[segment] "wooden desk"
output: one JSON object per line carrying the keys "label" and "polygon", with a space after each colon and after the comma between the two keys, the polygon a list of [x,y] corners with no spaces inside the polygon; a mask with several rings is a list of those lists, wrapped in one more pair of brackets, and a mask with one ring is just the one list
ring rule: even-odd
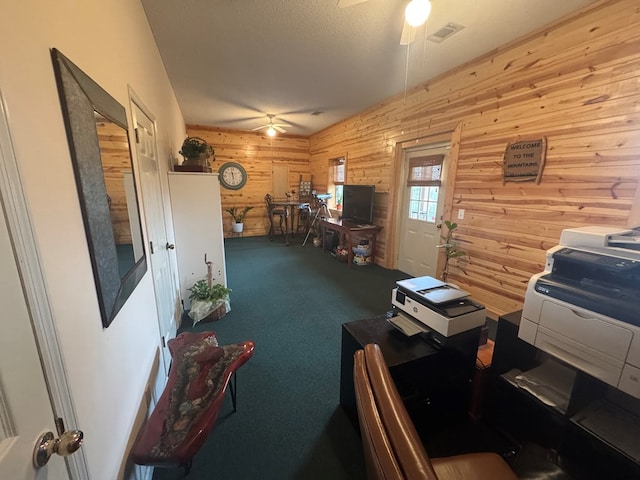
{"label": "wooden desk", "polygon": [[348,249],[348,266],[350,269],[353,262],[353,250],[352,237],[363,237],[371,242],[371,263],[375,263],[375,254],[376,238],[377,232],[383,228],[376,225],[363,225],[351,221],[334,218],[323,218],[320,222],[322,230],[322,247],[324,252],[326,232],[327,229],[339,232],[344,238],[343,244],[347,245]]}

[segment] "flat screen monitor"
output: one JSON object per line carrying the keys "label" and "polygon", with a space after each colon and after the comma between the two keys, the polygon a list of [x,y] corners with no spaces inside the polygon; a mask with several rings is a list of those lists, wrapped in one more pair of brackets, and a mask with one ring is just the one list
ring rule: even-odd
{"label": "flat screen monitor", "polygon": [[343,199],[342,218],[356,223],[365,224],[372,224],[373,220],[373,214],[375,187],[372,185],[343,185]]}

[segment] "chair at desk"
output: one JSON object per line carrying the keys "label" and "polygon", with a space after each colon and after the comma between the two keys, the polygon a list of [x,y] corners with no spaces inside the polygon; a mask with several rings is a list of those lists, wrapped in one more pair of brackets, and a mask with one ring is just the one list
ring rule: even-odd
{"label": "chair at desk", "polygon": [[286,212],[284,208],[275,207],[272,205],[273,201],[273,197],[268,193],[264,197],[265,201],[267,214],[270,225],[270,227],[268,235],[271,240],[275,237],[275,230],[274,219],[277,215],[279,218],[279,226],[282,236],[285,232],[284,226],[283,226],[286,214]]}
{"label": "chair at desk", "polygon": [[426,451],[400,396],[379,345],[371,343],[354,353],[354,384],[358,416],[361,433],[368,480],[517,480],[516,475],[499,454],[489,452],[463,454],[441,458],[430,458]]}

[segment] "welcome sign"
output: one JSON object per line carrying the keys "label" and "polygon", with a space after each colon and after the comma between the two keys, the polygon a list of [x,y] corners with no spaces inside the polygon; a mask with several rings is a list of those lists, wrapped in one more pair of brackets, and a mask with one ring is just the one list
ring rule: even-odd
{"label": "welcome sign", "polygon": [[521,141],[514,143],[509,143],[505,151],[503,167],[503,182],[509,182],[536,181],[536,183],[540,183],[543,168],[546,156],[546,137],[541,139]]}

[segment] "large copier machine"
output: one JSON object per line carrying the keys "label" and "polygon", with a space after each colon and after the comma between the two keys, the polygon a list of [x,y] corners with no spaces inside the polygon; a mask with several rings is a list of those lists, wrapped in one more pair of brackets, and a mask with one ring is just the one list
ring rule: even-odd
{"label": "large copier machine", "polygon": [[529,343],[579,369],[635,397],[640,399],[640,227],[626,230],[601,227],[586,227],[575,229],[567,229],[562,232],[559,245],[547,251],[545,270],[531,278],[528,284],[518,336]]}

